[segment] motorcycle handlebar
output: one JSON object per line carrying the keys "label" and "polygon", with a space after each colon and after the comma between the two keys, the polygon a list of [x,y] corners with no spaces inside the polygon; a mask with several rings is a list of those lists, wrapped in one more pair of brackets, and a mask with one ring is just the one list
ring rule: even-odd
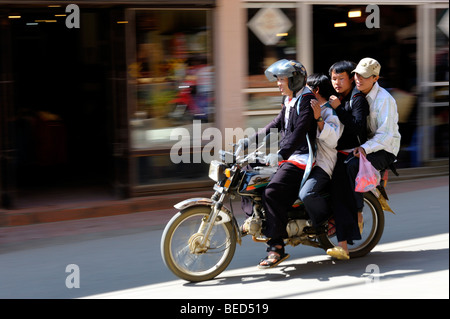
{"label": "motorcycle handlebar", "polygon": [[[220,157],[223,162],[228,163],[238,164],[242,166],[245,166],[250,163],[254,163],[258,162],[262,164],[266,164],[266,155],[263,153],[259,151],[259,148],[253,152],[244,157],[244,155],[240,156],[239,155],[241,151],[238,146],[237,151],[233,152],[222,150],[219,151]],[[233,148],[235,148],[236,144],[235,145],[234,143]]]}

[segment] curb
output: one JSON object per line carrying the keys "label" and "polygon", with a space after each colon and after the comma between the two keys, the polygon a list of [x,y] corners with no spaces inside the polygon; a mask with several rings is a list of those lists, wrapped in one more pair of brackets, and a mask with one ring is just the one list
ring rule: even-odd
{"label": "curb", "polygon": [[409,180],[434,177],[449,175],[449,167],[447,162],[447,165],[430,166],[422,167],[408,168],[398,169],[399,175],[400,176],[396,176],[389,170],[389,182],[393,182]]}
{"label": "curb", "polygon": [[[0,210],[0,227],[11,227],[54,222],[121,215],[142,212],[165,210],[173,208],[173,205],[188,198],[199,197],[211,197],[213,190],[205,190],[197,191],[166,195],[157,195],[145,197],[139,197],[122,200],[110,200],[68,204],[61,206],[51,206],[12,210]],[[401,182],[403,181],[449,175],[449,169],[448,164],[442,165],[412,168],[398,169],[399,175],[389,174],[389,183]]]}
{"label": "curb", "polygon": [[13,210],[0,210],[0,227],[10,227],[44,223],[56,222],[81,219],[114,216],[141,212],[156,211],[173,208],[174,204],[191,197],[211,197],[213,191],[208,191],[198,192],[185,192],[174,195],[163,195],[144,197],[139,197],[121,200],[114,200],[94,201],[54,206],[41,207]]}

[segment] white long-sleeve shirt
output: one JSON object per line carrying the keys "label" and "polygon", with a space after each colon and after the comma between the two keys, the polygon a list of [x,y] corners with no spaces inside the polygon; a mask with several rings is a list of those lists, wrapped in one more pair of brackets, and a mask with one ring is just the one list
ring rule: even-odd
{"label": "white long-sleeve shirt", "polygon": [[330,107],[328,102],[321,106],[321,115],[324,120],[324,126],[321,132],[317,128],[317,137],[316,141],[317,145],[316,165],[320,167],[331,177],[335,165],[337,160],[337,152],[336,148],[338,140],[342,134],[344,126],[340,121],[331,106]]}
{"label": "white long-sleeve shirt", "polygon": [[370,114],[367,123],[369,132],[367,141],[362,146],[367,154],[382,150],[389,152],[397,156],[400,148],[400,142],[401,136],[399,132],[398,121],[398,114],[396,101],[389,93],[376,82],[366,97],[370,107]]}

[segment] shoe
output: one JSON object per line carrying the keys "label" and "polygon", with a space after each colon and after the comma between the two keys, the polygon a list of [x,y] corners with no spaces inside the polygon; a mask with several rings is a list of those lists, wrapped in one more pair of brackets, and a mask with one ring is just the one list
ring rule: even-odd
{"label": "shoe", "polygon": [[328,249],[326,253],[330,256],[335,258],[339,260],[346,260],[350,259],[349,255],[342,247],[338,246],[336,246],[336,247]]}

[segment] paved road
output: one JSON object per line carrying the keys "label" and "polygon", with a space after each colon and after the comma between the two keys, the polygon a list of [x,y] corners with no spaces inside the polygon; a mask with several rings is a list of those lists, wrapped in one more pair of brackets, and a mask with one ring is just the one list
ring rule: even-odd
{"label": "paved road", "polygon": [[321,250],[309,247],[288,247],[291,258],[275,269],[261,271],[254,266],[264,254],[265,247],[245,238],[242,246],[238,247],[230,267],[216,279],[201,283],[190,283],[177,279],[164,265],[160,257],[159,244],[164,224],[171,216],[171,211],[142,213],[104,218],[0,229],[0,298],[168,298],[172,299],[233,298],[253,299],[280,298],[449,298],[449,225],[448,176],[414,182],[405,181],[391,187],[390,205],[397,215],[386,213],[386,228],[380,243],[371,254],[365,257],[348,261],[332,261]]}

